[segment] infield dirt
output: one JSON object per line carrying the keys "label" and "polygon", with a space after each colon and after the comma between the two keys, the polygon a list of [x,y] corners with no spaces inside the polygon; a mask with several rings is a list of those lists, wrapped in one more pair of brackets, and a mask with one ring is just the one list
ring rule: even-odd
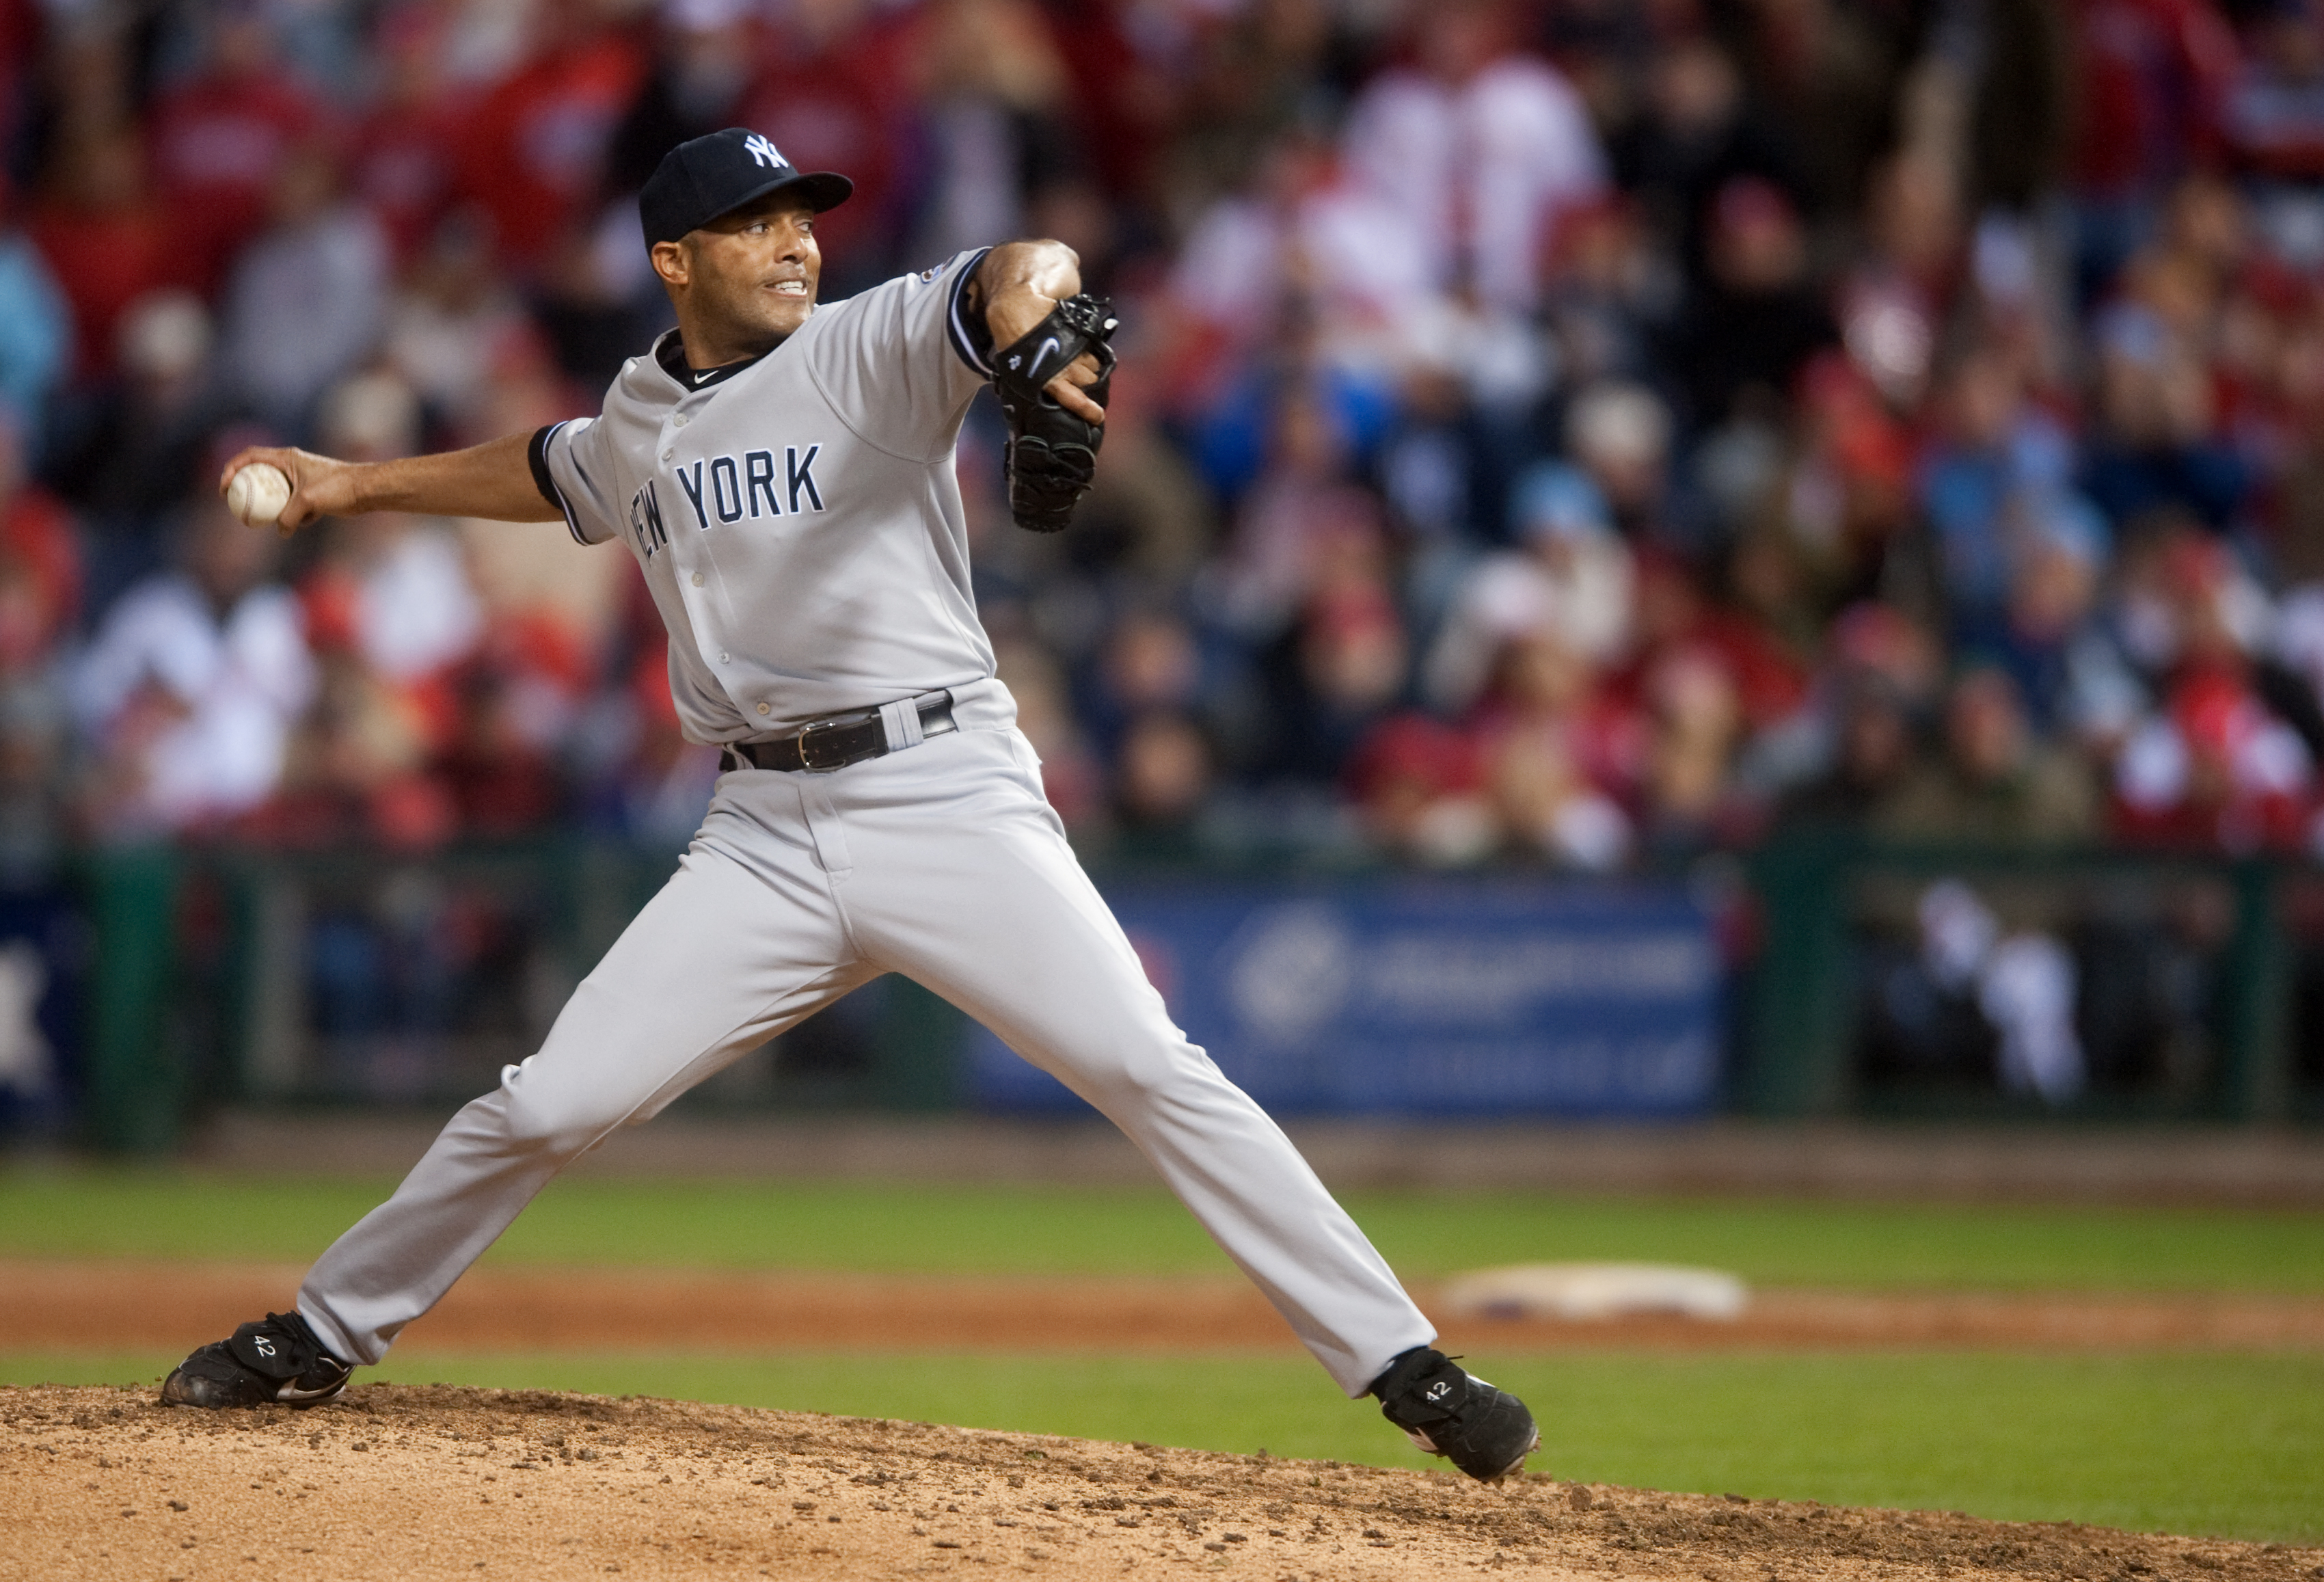
{"label": "infield dirt", "polygon": [[115,1388],[0,1388],[0,1578],[535,1578],[759,1576],[846,1579],[1008,1570],[1062,1577],[1148,1577],[1205,1570],[1289,1582],[1367,1582],[1517,1568],[1536,1577],[1702,1578],[1706,1582],[2021,1577],[2074,1582],[2289,1582],[2324,1575],[2324,1550],[2126,1534],[2107,1530],[1573,1485],[1531,1475],[1489,1488],[1452,1476],[650,1400],[368,1384],[329,1408],[208,1413],[160,1407],[147,1391]]}

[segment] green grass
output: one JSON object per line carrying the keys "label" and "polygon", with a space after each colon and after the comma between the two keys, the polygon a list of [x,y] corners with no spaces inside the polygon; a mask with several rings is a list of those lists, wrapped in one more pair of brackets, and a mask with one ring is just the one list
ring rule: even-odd
{"label": "green grass", "polygon": [[[2324,1292],[2324,1213],[1598,1198],[1535,1193],[1354,1193],[1347,1203],[1392,1263],[1414,1278],[1499,1263],[1580,1258],[1666,1260],[1728,1268],[1761,1285]],[[1163,1189],[578,1180],[555,1182],[490,1255],[496,1261],[943,1272],[1225,1272],[1225,1259]],[[0,1171],[0,1257],[158,1257],[307,1262],[393,1188],[392,1180],[258,1178],[79,1169]]]}
{"label": "green grass", "polygon": [[[1494,1379],[1525,1394],[1543,1416],[1545,1447],[1533,1465],[1563,1477],[1667,1489],[1796,1498],[2296,1542],[2324,1542],[2324,1356],[2184,1354],[2116,1358],[1966,1354],[1675,1355],[1594,1353],[1496,1364]],[[410,1354],[380,1371],[388,1379],[665,1396],[1225,1449],[1404,1466],[1426,1465],[1365,1407],[1342,1401],[1305,1359],[1250,1356],[1195,1359],[820,1355],[636,1357],[432,1356]],[[0,1383],[116,1383],[156,1379],[173,1359],[157,1355],[81,1357],[0,1355]]]}

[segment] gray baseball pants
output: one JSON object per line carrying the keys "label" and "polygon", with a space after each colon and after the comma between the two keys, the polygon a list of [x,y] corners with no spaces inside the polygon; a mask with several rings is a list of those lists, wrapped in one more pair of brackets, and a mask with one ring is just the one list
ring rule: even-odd
{"label": "gray baseball pants", "polygon": [[308,1273],[297,1306],[326,1346],[347,1361],[377,1364],[405,1325],[430,1309],[561,1168],[620,1126],[643,1121],[740,1056],[882,972],[901,972],[973,1016],[1117,1124],[1351,1398],[1434,1328],[1276,1124],[1174,1025],[1124,935],[1067,846],[1004,689],[987,681],[959,694],[956,731],[833,773],[728,772],[679,870],[636,918],[563,1009],[541,1049],[456,1115],[392,1197],[337,1239]]}

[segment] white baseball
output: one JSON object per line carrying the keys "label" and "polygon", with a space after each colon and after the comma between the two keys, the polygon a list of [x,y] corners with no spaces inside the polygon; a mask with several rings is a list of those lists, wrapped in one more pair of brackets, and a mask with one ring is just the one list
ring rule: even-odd
{"label": "white baseball", "polygon": [[290,480],[281,469],[266,462],[255,462],[240,468],[228,482],[226,498],[229,510],[245,523],[254,527],[276,526],[291,494]]}

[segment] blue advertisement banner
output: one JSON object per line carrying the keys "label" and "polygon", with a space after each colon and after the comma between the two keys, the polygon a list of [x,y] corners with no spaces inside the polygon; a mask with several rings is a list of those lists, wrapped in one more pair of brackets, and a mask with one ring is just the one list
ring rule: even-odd
{"label": "blue advertisement banner", "polygon": [[[1236,1082],[1274,1114],[1679,1118],[1708,1113],[1717,1097],[1722,972],[1709,920],[1683,891],[1402,881],[1307,889],[1255,884],[1123,884],[1106,886],[1106,895],[1177,1022]],[[973,1032],[969,1081],[974,1103],[989,1110],[1022,1113],[1078,1110],[1082,1102],[980,1027]]]}

